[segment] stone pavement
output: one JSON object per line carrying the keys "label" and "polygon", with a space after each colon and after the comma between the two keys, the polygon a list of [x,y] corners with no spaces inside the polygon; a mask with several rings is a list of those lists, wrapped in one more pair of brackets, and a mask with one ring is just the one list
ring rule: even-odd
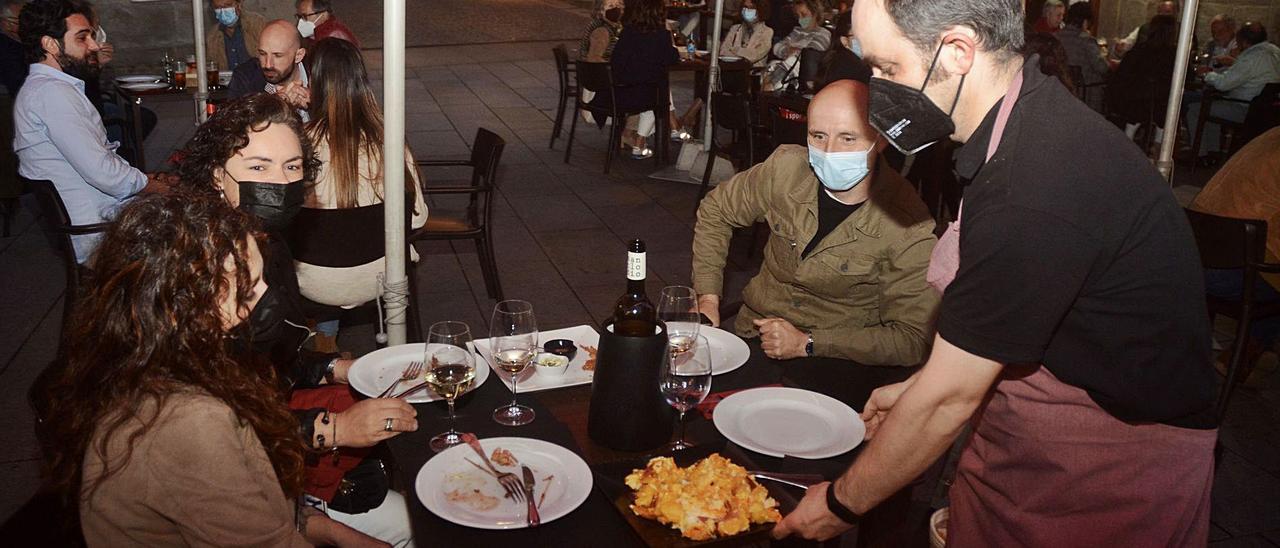
{"label": "stone pavement", "polygon": [[[619,158],[611,175],[602,175],[604,133],[580,123],[571,165],[563,163],[564,139],[547,149],[557,88],[550,48],[555,42],[413,48],[407,53],[408,142],[417,159],[464,159],[477,127],[488,128],[508,141],[501,163],[494,224],[496,253],[506,296],[533,301],[541,327],[548,329],[600,322],[624,287],[623,262],[625,241],[638,236],[649,244],[649,293],[655,296],[663,285],[688,283],[696,186],[648,179],[656,163]],[[0,521],[5,520],[38,489],[37,453],[25,392],[36,374],[54,355],[61,316],[62,272],[43,235],[25,209],[12,237],[0,240],[0,376],[0,436],[7,449],[0,454]],[[1280,375],[1269,374],[1254,386],[1241,387],[1221,436],[1224,450],[1213,491],[1214,546],[1280,546]],[[417,246],[423,257],[416,270],[420,294],[415,296],[424,325],[445,319],[466,321],[481,338],[494,302],[485,295],[476,252],[470,244],[429,243]],[[163,122],[146,144],[153,169],[191,134],[191,107],[186,102],[154,104]],[[753,272],[747,257],[748,234],[736,240],[729,273],[731,299]],[[339,345],[358,353],[373,348],[372,329],[363,325],[344,330]],[[467,176],[459,170],[436,170],[423,173],[429,184],[447,184]],[[686,74],[676,81],[676,100],[682,107],[691,97]],[[374,76],[381,78],[379,51],[365,51]],[[432,202],[431,207],[448,207],[448,203]]]}

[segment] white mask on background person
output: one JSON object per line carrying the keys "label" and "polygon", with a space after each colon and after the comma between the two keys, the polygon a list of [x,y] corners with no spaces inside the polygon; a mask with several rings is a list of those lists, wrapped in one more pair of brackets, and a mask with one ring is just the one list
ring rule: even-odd
{"label": "white mask on background person", "polygon": [[861,46],[859,40],[855,37],[849,37],[849,48],[857,57],[862,58],[863,54]]}
{"label": "white mask on background person", "polygon": [[316,25],[315,23],[305,19],[300,19],[297,24],[297,30],[303,38],[310,38],[314,36]]}
{"label": "white mask on background person", "polygon": [[744,22],[751,24],[753,24],[758,21],[758,14],[756,9],[752,8],[741,8],[741,15]]}
{"label": "white mask on background person", "polygon": [[215,16],[221,25],[225,27],[230,27],[235,26],[238,21],[239,16],[235,7],[227,7],[225,8],[218,8],[214,10]]}

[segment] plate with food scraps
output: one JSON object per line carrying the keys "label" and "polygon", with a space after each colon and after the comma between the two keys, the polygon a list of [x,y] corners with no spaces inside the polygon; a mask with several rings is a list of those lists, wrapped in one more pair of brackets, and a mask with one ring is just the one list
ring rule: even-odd
{"label": "plate with food scraps", "polygon": [[[423,342],[385,347],[365,355],[355,361],[348,371],[348,382],[356,390],[368,397],[376,397],[398,379],[409,364],[415,361],[424,361],[423,371],[417,378],[401,382],[393,394],[398,393],[424,382],[428,371],[430,357],[426,355],[427,346]],[[463,394],[473,391],[485,382],[489,375],[489,368],[471,352],[475,368],[474,378],[470,387]],[[413,404],[434,402],[444,399],[429,389],[423,389],[408,397],[406,401]],[[429,345],[434,354],[438,350],[448,349],[448,345],[433,343]]]}
{"label": "plate with food scraps", "polygon": [[[577,345],[578,351],[562,372],[538,366],[532,363],[519,376],[519,393],[533,392],[558,388],[588,384],[592,382],[595,365],[595,356],[599,343],[599,333],[589,325],[581,325],[573,327],[539,332],[539,346],[556,339],[569,339]],[[491,352],[492,339],[482,339],[474,341],[478,354],[482,356],[499,380],[510,390],[512,387],[510,374],[497,368]],[[546,358],[545,354],[539,353],[536,358]]]}
{"label": "plate with food scraps", "polygon": [[[685,532],[668,523],[639,515],[650,513],[636,498],[640,491],[627,485],[627,477],[639,473],[640,486],[655,479],[654,474],[642,472],[652,471],[651,458],[645,457],[599,464],[593,467],[597,488],[613,502],[614,506],[646,545],[651,547],[674,548],[718,546],[751,546],[769,543],[769,533],[775,523],[758,519],[744,530],[739,530],[742,525],[725,527],[735,534],[725,534],[716,517],[696,518],[687,522]],[[760,468],[738,447],[722,440],[700,444],[687,450],[662,452],[654,457],[670,457],[675,465],[686,470],[714,454],[721,457],[736,468],[729,467],[723,461],[715,462],[725,475],[741,481],[741,469],[754,470]],[[758,496],[757,485],[763,488],[781,513],[786,513],[793,509],[805,491],[766,481],[756,482],[753,478],[749,484],[751,494]],[[713,498],[721,498],[706,490],[681,489],[671,493],[677,504],[669,509],[672,513],[695,514],[700,512],[699,505]],[[715,535],[709,535],[710,529],[707,525],[715,525]],[[694,539],[689,536],[710,537]],[[717,483],[725,478],[716,477]],[[641,508],[638,513],[633,504]]]}
{"label": "plate with food scraps", "polygon": [[164,77],[159,75],[147,74],[140,74],[138,75],[130,75],[120,76],[116,78],[116,81],[122,83],[154,83],[163,81]]}
{"label": "plate with food scraps", "polygon": [[[447,449],[429,460],[419,471],[414,485],[417,497],[427,509],[438,517],[463,526],[497,530],[526,528],[526,502],[506,498],[502,487],[469,445],[462,444]],[[592,472],[583,459],[566,448],[541,440],[513,437],[480,439],[480,444],[495,467],[501,472],[509,472],[521,476],[522,466],[529,466],[536,480],[533,490],[541,522],[545,524],[567,515],[582,504],[589,496],[593,486]]]}

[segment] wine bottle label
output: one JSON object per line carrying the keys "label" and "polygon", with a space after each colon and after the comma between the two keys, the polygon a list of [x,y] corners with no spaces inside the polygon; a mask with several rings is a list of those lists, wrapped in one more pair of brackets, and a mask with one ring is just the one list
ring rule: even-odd
{"label": "wine bottle label", "polygon": [[628,257],[627,280],[644,280],[646,272],[646,262],[645,253],[640,253],[628,252]]}

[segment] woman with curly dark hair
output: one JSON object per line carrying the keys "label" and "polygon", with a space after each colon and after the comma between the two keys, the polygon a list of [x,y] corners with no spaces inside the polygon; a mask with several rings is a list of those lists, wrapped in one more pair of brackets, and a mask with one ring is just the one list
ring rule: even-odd
{"label": "woman with curly dark hair", "polygon": [[[271,94],[256,94],[227,103],[199,127],[183,151],[176,170],[184,188],[212,197],[219,197],[257,218],[267,228],[264,276],[276,292],[248,318],[250,337],[242,337],[244,359],[269,358],[291,391],[288,396],[304,438],[312,449],[342,447],[337,459],[313,459],[306,467],[304,490],[312,503],[323,501],[330,517],[392,544],[407,545],[412,540],[403,496],[389,489],[382,462],[370,457],[370,448],[391,437],[417,429],[416,412],[404,400],[384,398],[355,401],[346,384],[351,361],[333,352],[313,352],[301,347],[313,335],[299,306],[301,300],[292,255],[281,232],[293,221],[320,167],[296,111],[281,99]],[[343,424],[338,439],[331,438],[334,423]]]}
{"label": "woman with curly dark hair", "polygon": [[304,513],[296,524],[294,497],[301,491],[304,450],[295,422],[278,391],[273,370],[236,357],[228,342],[271,289],[262,279],[262,258],[249,218],[218,200],[176,194],[141,196],[122,209],[94,254],[95,275],[72,319],[65,366],[50,379],[48,413],[44,419],[48,478],[69,502],[78,503],[83,532],[89,545],[309,545],[313,543],[357,544],[363,536],[315,512]]}

